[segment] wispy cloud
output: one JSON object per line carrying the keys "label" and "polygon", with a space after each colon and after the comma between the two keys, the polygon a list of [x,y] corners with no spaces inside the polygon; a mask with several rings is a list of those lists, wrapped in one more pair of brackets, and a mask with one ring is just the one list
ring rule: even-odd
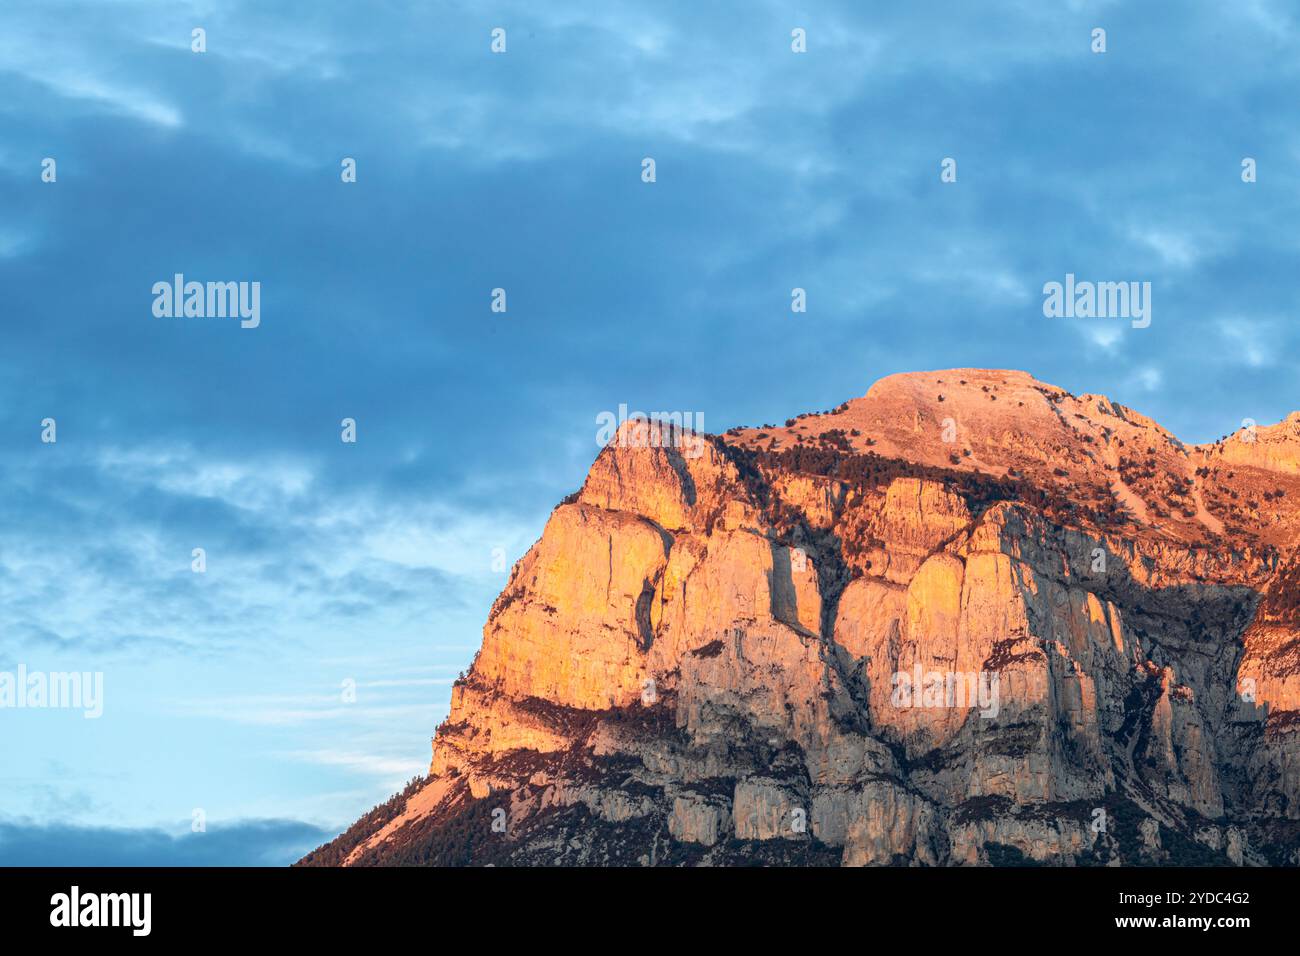
{"label": "wispy cloud", "polygon": [[375,776],[387,779],[393,778],[404,780],[427,772],[428,762],[421,762],[406,757],[386,756],[368,753],[355,753],[326,750],[311,751],[292,751],[285,754],[287,758],[325,766],[340,767],[352,772],[367,776]]}
{"label": "wispy cloud", "polygon": [[1242,364],[1257,369],[1272,365],[1277,361],[1278,337],[1276,326],[1273,322],[1236,316],[1219,320],[1218,330],[1225,343]]}

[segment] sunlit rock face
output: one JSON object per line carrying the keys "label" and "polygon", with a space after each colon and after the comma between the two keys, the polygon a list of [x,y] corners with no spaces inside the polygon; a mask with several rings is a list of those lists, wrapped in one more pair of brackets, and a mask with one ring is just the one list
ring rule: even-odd
{"label": "sunlit rock face", "polygon": [[598,456],[583,487],[557,508],[492,607],[475,663],[454,688],[450,714],[435,736],[430,774],[303,862],[315,864],[884,865],[1300,863],[1300,418],[1240,432],[1210,446],[1186,446],[1154,422],[1101,396],[1074,396],[1020,372],[967,369],[891,376],[835,410],[717,436],[627,422]]}

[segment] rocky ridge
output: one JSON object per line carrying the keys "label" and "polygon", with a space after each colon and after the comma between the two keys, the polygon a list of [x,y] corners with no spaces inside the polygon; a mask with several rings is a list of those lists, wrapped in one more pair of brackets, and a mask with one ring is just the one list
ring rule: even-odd
{"label": "rocky ridge", "polygon": [[473,864],[695,865],[1300,864],[1300,414],[1202,446],[1186,446],[1155,422],[1100,395],[1075,396],[1021,372],[967,369],[890,376],[839,408],[770,426],[695,437],[666,424],[627,423],[597,458],[580,492],[560,504],[492,607],[474,665],[454,687],[450,714],[435,735],[430,773],[302,861],[306,865]]}

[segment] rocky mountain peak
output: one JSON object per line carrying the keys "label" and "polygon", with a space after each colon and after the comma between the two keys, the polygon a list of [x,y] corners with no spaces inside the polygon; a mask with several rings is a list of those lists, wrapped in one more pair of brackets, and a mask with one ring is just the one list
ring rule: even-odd
{"label": "rocky mountain peak", "polygon": [[430,772],[304,863],[885,864],[1300,862],[1300,612],[1297,608],[1300,478],[1289,457],[1298,420],[1255,429],[1251,441],[1188,447],[1152,420],[1101,395],[1074,395],[1019,371],[959,369],[889,376],[835,409],[709,437],[675,424],[621,423],[577,493],[561,502],[493,605],[473,667],[454,687],[450,717],[437,729]]}

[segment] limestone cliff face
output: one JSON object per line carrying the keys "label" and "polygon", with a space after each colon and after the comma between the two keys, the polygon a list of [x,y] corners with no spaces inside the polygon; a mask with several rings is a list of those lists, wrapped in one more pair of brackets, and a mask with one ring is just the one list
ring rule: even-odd
{"label": "limestone cliff face", "polygon": [[435,738],[430,774],[304,863],[730,864],[747,862],[855,865],[1300,863],[1300,418],[1191,448],[1139,414],[1099,396],[1076,397],[1019,372],[956,370],[889,377],[834,411],[714,437],[629,425],[599,454],[581,491],[556,509],[491,610],[480,650]]}

